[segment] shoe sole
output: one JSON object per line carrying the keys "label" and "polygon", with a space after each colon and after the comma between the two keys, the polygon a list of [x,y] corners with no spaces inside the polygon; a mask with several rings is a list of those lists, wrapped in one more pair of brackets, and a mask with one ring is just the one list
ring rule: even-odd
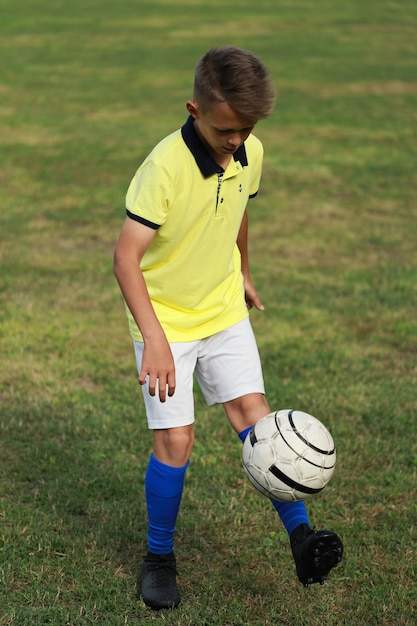
{"label": "shoe sole", "polygon": [[308,587],[311,584],[324,584],[328,574],[332,568],[336,567],[341,561],[343,553],[343,545],[338,537],[330,537],[322,536],[316,546],[314,556],[314,566],[318,572],[313,576],[309,577],[302,581],[304,587]]}
{"label": "shoe sole", "polygon": [[167,610],[174,609],[178,607],[180,603],[180,601],[179,601],[163,604],[156,603],[152,601],[145,599],[140,593],[140,597],[142,597],[144,603],[150,608],[155,611],[163,610]]}

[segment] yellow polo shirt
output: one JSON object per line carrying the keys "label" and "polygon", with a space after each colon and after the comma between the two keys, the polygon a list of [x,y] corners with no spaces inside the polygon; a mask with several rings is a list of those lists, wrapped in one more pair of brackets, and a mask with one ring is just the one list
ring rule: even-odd
{"label": "yellow polo shirt", "polygon": [[[184,126],[161,141],[140,166],[130,184],[126,198],[127,215],[157,231],[141,262],[141,267],[155,312],[170,342],[192,341],[210,336],[235,324],[248,316],[244,295],[239,252],[236,241],[247,201],[257,193],[260,181],[263,153],[262,143],[252,134],[233,156],[225,171],[218,165],[206,150],[195,130],[191,116]],[[128,309],[129,328],[133,338],[141,342],[142,336]]]}

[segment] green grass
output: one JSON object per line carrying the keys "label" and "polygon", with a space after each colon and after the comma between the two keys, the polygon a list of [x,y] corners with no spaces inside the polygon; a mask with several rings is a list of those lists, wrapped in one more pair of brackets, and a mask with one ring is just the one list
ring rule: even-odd
{"label": "green grass", "polygon": [[[3,0],[0,10],[0,234],[0,378],[1,477],[0,532],[0,626],[163,624],[186,626],[317,626],[412,625],[416,623],[417,463],[416,429],[417,285],[417,4],[411,0],[286,2],[278,0],[231,2],[188,0],[49,2]],[[124,216],[124,195],[134,170],[156,141],[183,123],[196,59],[211,46],[225,43],[243,46],[262,56],[271,70],[279,95],[273,115],[256,129],[266,148],[262,194],[250,205],[252,271],[267,311],[251,315],[262,355],[269,402],[275,408],[294,407],[309,411],[330,425],[338,450],[338,469],[327,490],[309,503],[312,524],[335,527],[345,541],[346,557],[325,586],[303,589],[296,579],[286,536],[266,499],[257,495],[242,475],[239,443],[218,408],[207,409],[197,389],[197,439],[178,523],[176,546],[183,603],[176,612],[151,613],[135,597],[135,577],[147,544],[142,482],[150,447],[121,297],[112,273],[112,253]]]}

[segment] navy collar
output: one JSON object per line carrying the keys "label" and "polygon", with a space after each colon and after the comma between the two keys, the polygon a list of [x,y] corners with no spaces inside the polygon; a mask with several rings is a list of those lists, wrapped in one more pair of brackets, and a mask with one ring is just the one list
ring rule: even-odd
{"label": "navy collar", "polygon": [[[181,131],[183,139],[189,149],[193,155],[200,170],[204,177],[208,177],[214,174],[224,172],[224,169],[219,165],[215,161],[208,152],[197,133],[194,126],[194,118],[190,115],[186,123],[182,126]],[[244,144],[242,144],[233,155],[235,161],[240,161],[242,166],[247,166],[248,164],[246,150]]]}

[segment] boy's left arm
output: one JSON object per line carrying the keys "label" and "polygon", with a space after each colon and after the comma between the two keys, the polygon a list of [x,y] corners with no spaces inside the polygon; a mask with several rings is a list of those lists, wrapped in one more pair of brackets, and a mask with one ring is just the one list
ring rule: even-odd
{"label": "boy's left arm", "polygon": [[244,281],[245,298],[248,309],[254,307],[262,312],[265,309],[261,302],[251,279],[248,254],[248,217],[247,210],[245,210],[237,238],[237,243],[241,257],[241,270],[243,275]]}

